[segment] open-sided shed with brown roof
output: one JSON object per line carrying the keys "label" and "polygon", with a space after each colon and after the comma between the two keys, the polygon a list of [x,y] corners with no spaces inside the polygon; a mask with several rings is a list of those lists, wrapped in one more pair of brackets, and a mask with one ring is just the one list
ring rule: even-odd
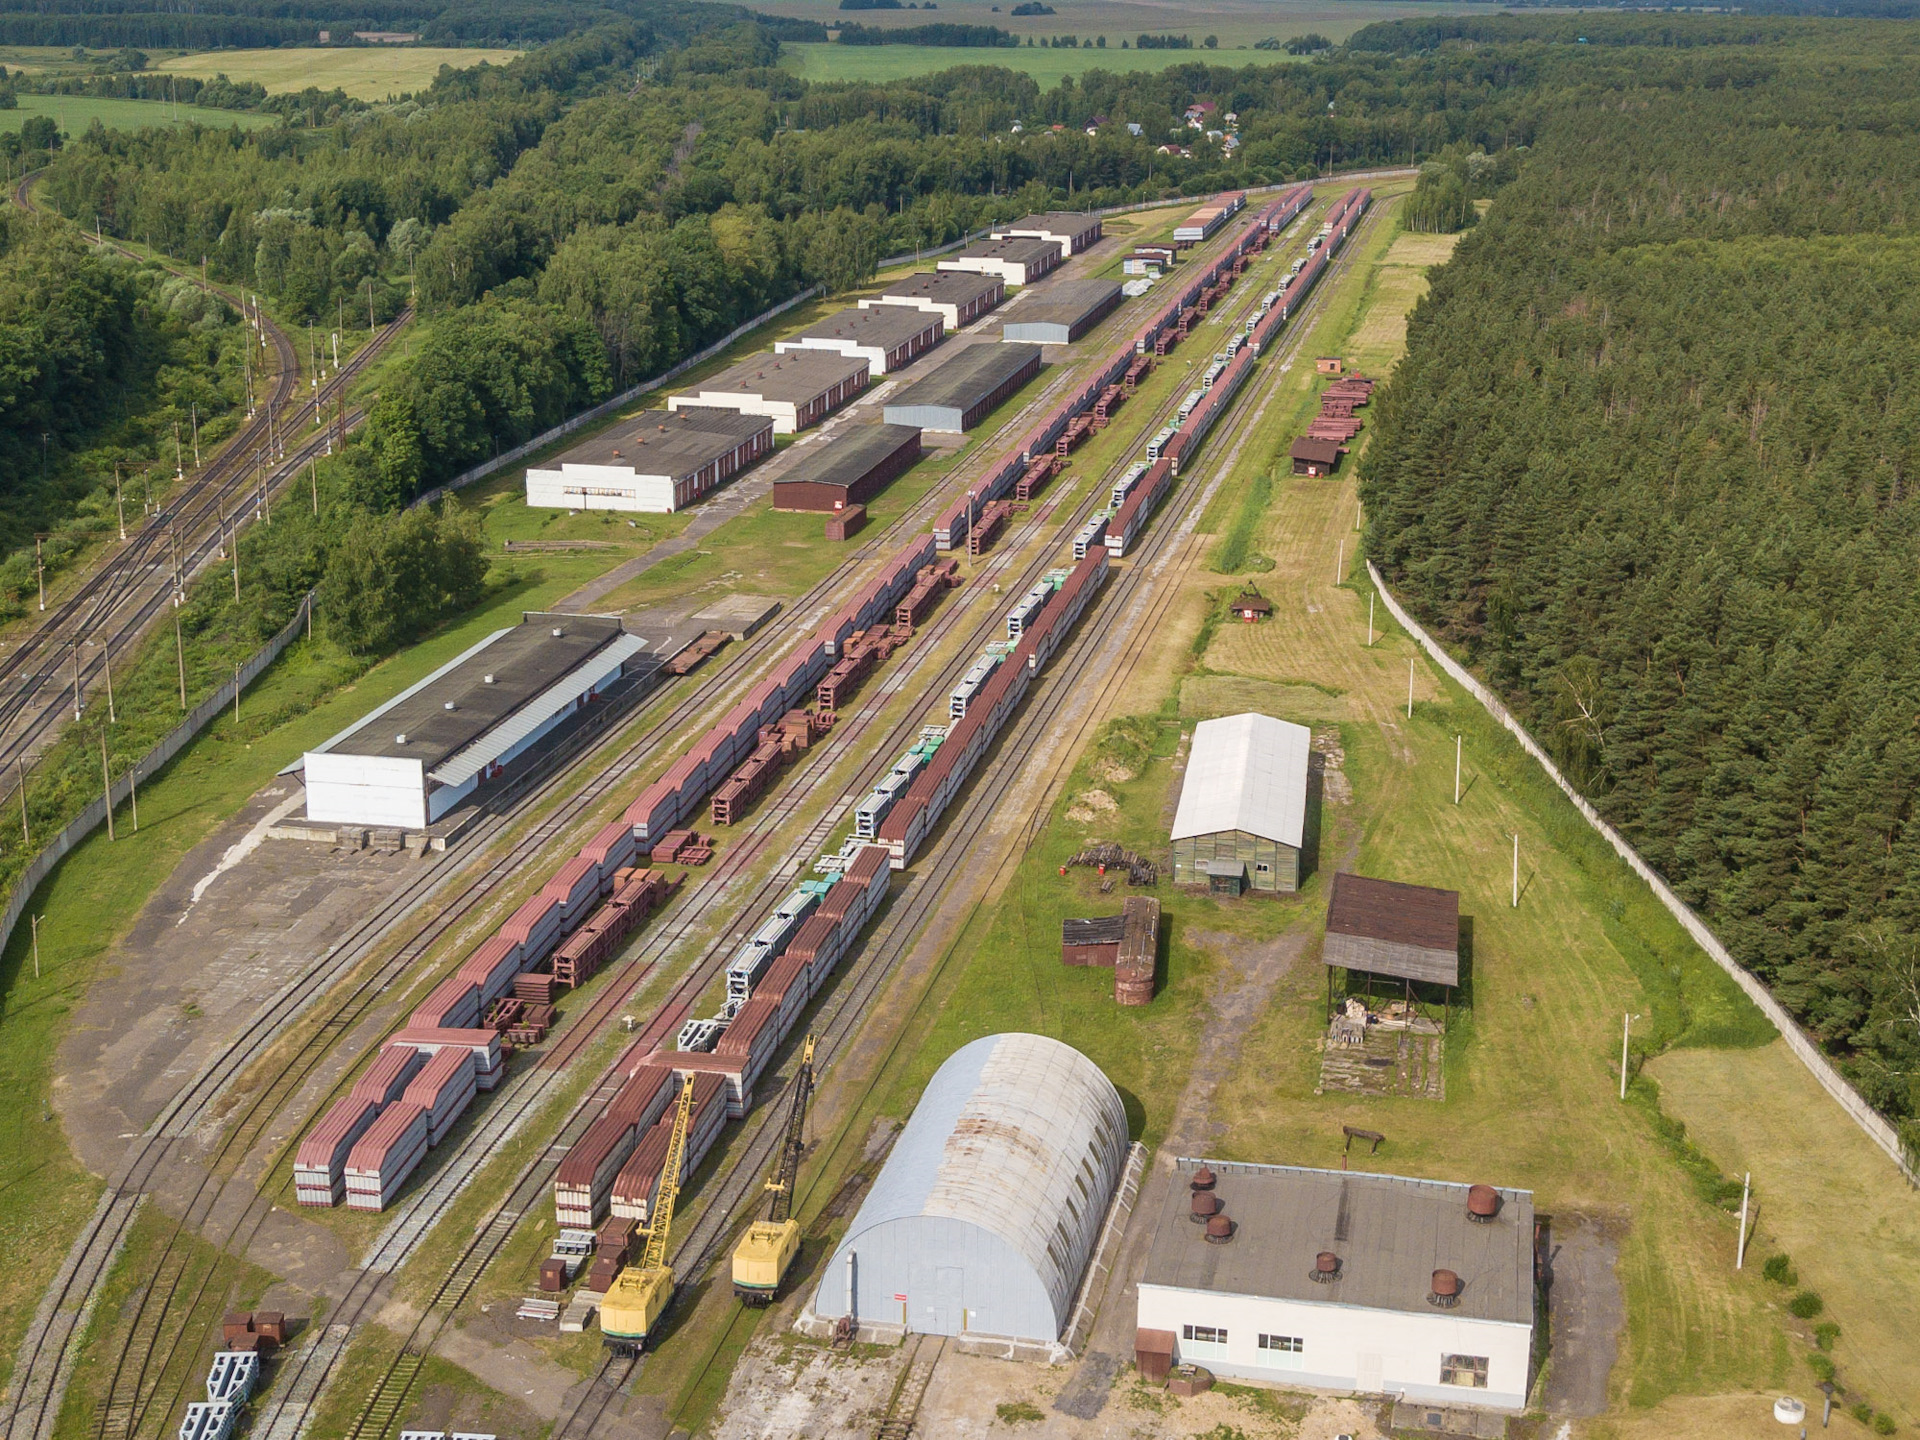
{"label": "open-sided shed with brown roof", "polygon": [[1323,961],[1328,966],[1454,987],[1459,981],[1459,892],[1338,872],[1333,879],[1327,915]]}

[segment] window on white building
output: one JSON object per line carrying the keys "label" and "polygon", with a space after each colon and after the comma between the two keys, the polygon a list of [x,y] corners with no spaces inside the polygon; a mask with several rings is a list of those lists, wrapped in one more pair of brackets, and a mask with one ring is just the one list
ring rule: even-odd
{"label": "window on white building", "polygon": [[1439,1383],[1474,1388],[1488,1388],[1489,1357],[1447,1354],[1442,1357]]}
{"label": "window on white building", "polygon": [[1206,1326],[1184,1325],[1182,1329],[1182,1340],[1198,1343],[1225,1345],[1228,1341],[1228,1333],[1227,1329]]}
{"label": "window on white building", "polygon": [[1259,1349],[1296,1354],[1304,1353],[1304,1337],[1263,1334],[1258,1335]]}

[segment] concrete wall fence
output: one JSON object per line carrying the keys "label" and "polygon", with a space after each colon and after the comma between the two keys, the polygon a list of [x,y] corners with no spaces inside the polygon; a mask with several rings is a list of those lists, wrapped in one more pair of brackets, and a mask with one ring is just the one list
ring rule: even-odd
{"label": "concrete wall fence", "polygon": [[[216,717],[234,705],[235,696],[269,667],[307,626],[316,594],[309,591],[286,626],[240,667],[235,677],[226,681],[119,778],[114,780],[108,793],[116,809],[126,801],[140,778],[150,778]],[[0,952],[4,950],[38,887],[66,855],[91,831],[104,824],[107,812],[107,797],[94,799],[30,860],[16,880],[4,910],[0,912]]]}
{"label": "concrete wall fence", "polygon": [[1493,693],[1465,669],[1418,625],[1390,592],[1372,561],[1368,562],[1368,575],[1391,616],[1413,637],[1434,663],[1471,695],[1518,740],[1580,812],[1592,828],[1603,837],[1721,969],[1732,978],[1781,1033],[1793,1053],[1848,1116],[1897,1165],[1910,1184],[1920,1184],[1920,1178],[1892,1124],[1866,1103],[1766,988],[1736,960],[1705,922],[1567,779],[1536,740]]}

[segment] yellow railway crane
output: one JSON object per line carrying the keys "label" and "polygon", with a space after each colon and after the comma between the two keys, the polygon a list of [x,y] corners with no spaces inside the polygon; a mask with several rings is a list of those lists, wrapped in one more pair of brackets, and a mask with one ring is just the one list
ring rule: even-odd
{"label": "yellow railway crane", "polygon": [[748,1306],[761,1307],[771,1304],[800,1247],[800,1226],[791,1213],[798,1168],[804,1147],[804,1120],[813,1084],[814,1037],[810,1035],[805,1043],[777,1169],[765,1186],[772,1196],[765,1219],[753,1223],[734,1251],[732,1266],[734,1294]]}
{"label": "yellow railway crane", "polygon": [[640,1262],[623,1270],[614,1280],[599,1310],[605,1346],[618,1354],[644,1353],[674,1295],[675,1284],[672,1271],[665,1260],[691,1117],[694,1087],[690,1076],[683,1081],[662,1170],[646,1228],[647,1242]]}

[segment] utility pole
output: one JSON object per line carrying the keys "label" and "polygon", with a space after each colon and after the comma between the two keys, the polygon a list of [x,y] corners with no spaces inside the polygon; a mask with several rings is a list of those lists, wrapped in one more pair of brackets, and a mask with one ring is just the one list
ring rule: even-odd
{"label": "utility pole", "polygon": [[115,476],[116,482],[116,507],[120,541],[125,542],[127,538],[124,520],[124,509],[122,480],[120,466],[116,464]]}
{"label": "utility pole", "polygon": [[1456,761],[1454,781],[1454,805],[1459,805],[1461,798],[1462,736],[1456,735]]}
{"label": "utility pole", "polygon": [[1736,1270],[1744,1269],[1744,1255],[1746,1247],[1749,1212],[1750,1185],[1751,1175],[1747,1171],[1743,1177],[1743,1191],[1736,1261]]}
{"label": "utility pole", "polygon": [[73,641],[71,650],[74,693],[74,716],[75,720],[81,719],[82,707],[80,680],[80,669],[78,659],[78,641]]}
{"label": "utility pole", "polygon": [[37,533],[35,537],[36,549],[36,570],[38,579],[39,595],[39,610],[45,612],[44,563],[42,545],[45,535]]}
{"label": "utility pole", "polygon": [[21,806],[23,838],[23,845],[30,846],[31,842],[28,817],[27,798],[27,787],[23,761],[17,757],[16,765]]}
{"label": "utility pole", "polygon": [[184,665],[184,652],[180,621],[177,615],[175,616],[176,652],[178,668],[180,704],[183,711],[187,708],[187,692]]}
{"label": "utility pole", "polygon": [[184,479],[184,469],[180,433],[180,428],[176,422],[174,426],[174,435],[176,451],[176,480]]}
{"label": "utility pole", "polygon": [[238,564],[237,528],[236,526],[231,547],[232,570],[236,605],[240,602],[241,598],[240,578]]}
{"label": "utility pole", "polygon": [[117,723],[117,719],[111,675],[110,654],[110,640],[103,641],[103,663],[107,695],[109,702],[109,724]]}
{"label": "utility pole", "polygon": [[240,722],[241,712],[241,685],[240,666],[235,666],[234,684],[235,690],[234,699],[236,727]]}
{"label": "utility pole", "polygon": [[1368,647],[1371,648],[1374,643],[1375,635],[1375,607],[1376,595],[1370,593],[1369,600],[1369,618]]}
{"label": "utility pole", "polygon": [[1512,888],[1512,894],[1511,907],[1517,909],[1519,887],[1518,882],[1519,836],[1516,831],[1513,835]]}
{"label": "utility pole", "polygon": [[1415,665],[1414,659],[1410,658],[1409,663],[1408,695],[1407,704],[1407,719],[1412,719],[1414,699]]}
{"label": "utility pole", "polygon": [[1337,587],[1344,572],[1344,538],[1339,543],[1334,574],[1332,584]]}
{"label": "utility pole", "polygon": [[312,513],[316,518],[318,513],[317,490],[317,462],[310,461],[310,484],[312,488]]}
{"label": "utility pole", "polygon": [[200,468],[202,463],[198,438],[197,413],[197,401],[191,405],[192,443],[195,456],[196,470]]}
{"label": "utility pole", "polygon": [[31,925],[35,980],[41,979],[41,969],[40,952],[37,935],[38,923],[43,916],[35,914],[31,918]]}
{"label": "utility pole", "polygon": [[111,795],[111,784],[106,737],[104,729],[101,733],[101,755],[103,779],[103,793],[105,802],[107,827],[110,843],[115,840],[113,817],[113,803]]}
{"label": "utility pole", "polygon": [[1633,1019],[1638,1017],[1629,1014],[1623,1014],[1623,1034],[1620,1088],[1619,1095],[1622,1102],[1626,1099],[1629,1054],[1630,1025]]}

